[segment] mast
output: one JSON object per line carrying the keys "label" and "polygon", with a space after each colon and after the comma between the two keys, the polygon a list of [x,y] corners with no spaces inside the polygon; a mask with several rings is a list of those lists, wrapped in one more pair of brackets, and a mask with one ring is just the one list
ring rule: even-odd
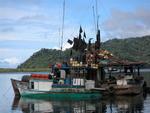
{"label": "mast", "polygon": [[62,23],[62,27],[61,40],[61,52],[63,48],[63,40],[64,36],[63,38],[64,32],[64,23],[65,11],[65,0],[63,2],[63,10]]}
{"label": "mast", "polygon": [[95,0],[96,12],[95,11],[96,15],[96,23],[97,27],[96,25],[97,31],[96,36],[95,49],[95,50],[99,50],[101,46],[101,42],[100,33],[99,24],[99,20],[98,9],[98,5],[97,0]]}
{"label": "mast", "polygon": [[97,25],[97,31],[99,29],[98,20],[99,16],[98,15],[98,5],[97,0],[95,0],[96,9],[96,13]]}

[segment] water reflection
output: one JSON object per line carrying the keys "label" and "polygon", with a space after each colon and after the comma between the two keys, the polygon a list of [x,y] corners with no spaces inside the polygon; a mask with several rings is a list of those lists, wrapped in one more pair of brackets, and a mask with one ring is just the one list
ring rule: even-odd
{"label": "water reflection", "polygon": [[12,106],[12,110],[15,111],[20,111],[23,113],[62,113],[138,113],[143,112],[144,108],[143,101],[144,103],[144,100],[143,95],[139,95],[135,96],[129,96],[125,97],[121,96],[113,97],[107,97],[100,99],[102,100],[90,101],[74,101],[69,100],[65,101],[51,100],[37,100],[25,98],[21,98],[15,97]]}
{"label": "water reflection", "polygon": [[143,111],[144,109],[144,100],[143,95],[138,95],[136,96],[122,96],[110,97],[104,98],[102,102],[105,103],[106,107],[107,105],[107,112],[112,113],[116,112],[119,113],[137,113],[137,112],[139,113]]}
{"label": "water reflection", "polygon": [[54,112],[55,113],[94,113],[96,112],[96,108],[95,104],[89,101],[62,101],[46,100],[36,100],[24,98],[19,98],[15,97],[12,105],[12,110],[20,110],[24,113],[44,113],[42,112],[50,113]]}

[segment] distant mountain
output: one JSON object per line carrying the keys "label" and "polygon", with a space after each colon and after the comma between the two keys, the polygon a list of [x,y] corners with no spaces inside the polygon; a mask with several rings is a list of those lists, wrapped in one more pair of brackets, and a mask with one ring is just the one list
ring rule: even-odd
{"label": "distant mountain", "polygon": [[[102,44],[102,48],[106,49],[111,52],[116,56],[122,59],[125,59],[131,61],[143,61],[149,64],[150,66],[150,36],[142,36],[144,37],[139,37],[123,39],[115,39],[109,40],[103,43]],[[68,60],[70,56],[70,49],[68,49],[64,51],[62,51],[54,49],[41,49],[41,50],[35,53],[28,59],[25,62],[18,66],[18,68],[44,68],[48,67],[49,64],[52,64],[56,62],[64,60]],[[79,54],[73,51],[73,54],[75,55]]]}

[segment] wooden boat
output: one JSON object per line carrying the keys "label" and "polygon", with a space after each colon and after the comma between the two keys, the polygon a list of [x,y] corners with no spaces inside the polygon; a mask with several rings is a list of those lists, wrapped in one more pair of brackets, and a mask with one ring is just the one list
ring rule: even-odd
{"label": "wooden boat", "polygon": [[144,88],[146,87],[145,84],[144,79],[140,74],[140,67],[144,64],[140,62],[122,62],[122,64],[120,63],[116,65],[110,64],[105,67],[105,69],[112,68],[119,68],[116,70],[112,70],[112,69],[107,71],[107,73],[105,73],[105,78],[103,78],[102,83],[98,86],[101,87],[96,89],[102,91],[103,94],[120,95],[136,95],[142,93]]}
{"label": "wooden boat", "polygon": [[[138,81],[138,83],[132,82],[133,83],[128,83],[128,81],[133,81],[136,79],[125,79],[121,80],[117,80],[117,81],[116,85],[115,83],[107,84],[102,84],[100,88],[98,88],[96,89],[102,91],[103,95],[107,94],[112,95],[135,95],[139,94],[143,92],[143,82],[139,83]],[[121,83],[118,83],[119,82]]]}

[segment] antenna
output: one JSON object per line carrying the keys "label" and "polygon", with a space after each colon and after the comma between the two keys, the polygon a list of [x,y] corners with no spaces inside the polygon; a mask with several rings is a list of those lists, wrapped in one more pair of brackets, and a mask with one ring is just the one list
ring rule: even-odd
{"label": "antenna", "polygon": [[94,6],[92,7],[93,11],[93,17],[94,21],[95,33],[97,30],[96,24],[95,13]]}
{"label": "antenna", "polygon": [[65,11],[65,0],[63,2],[63,10],[62,23],[62,28],[61,41],[61,52],[63,48],[63,41],[64,29],[64,23]]}

